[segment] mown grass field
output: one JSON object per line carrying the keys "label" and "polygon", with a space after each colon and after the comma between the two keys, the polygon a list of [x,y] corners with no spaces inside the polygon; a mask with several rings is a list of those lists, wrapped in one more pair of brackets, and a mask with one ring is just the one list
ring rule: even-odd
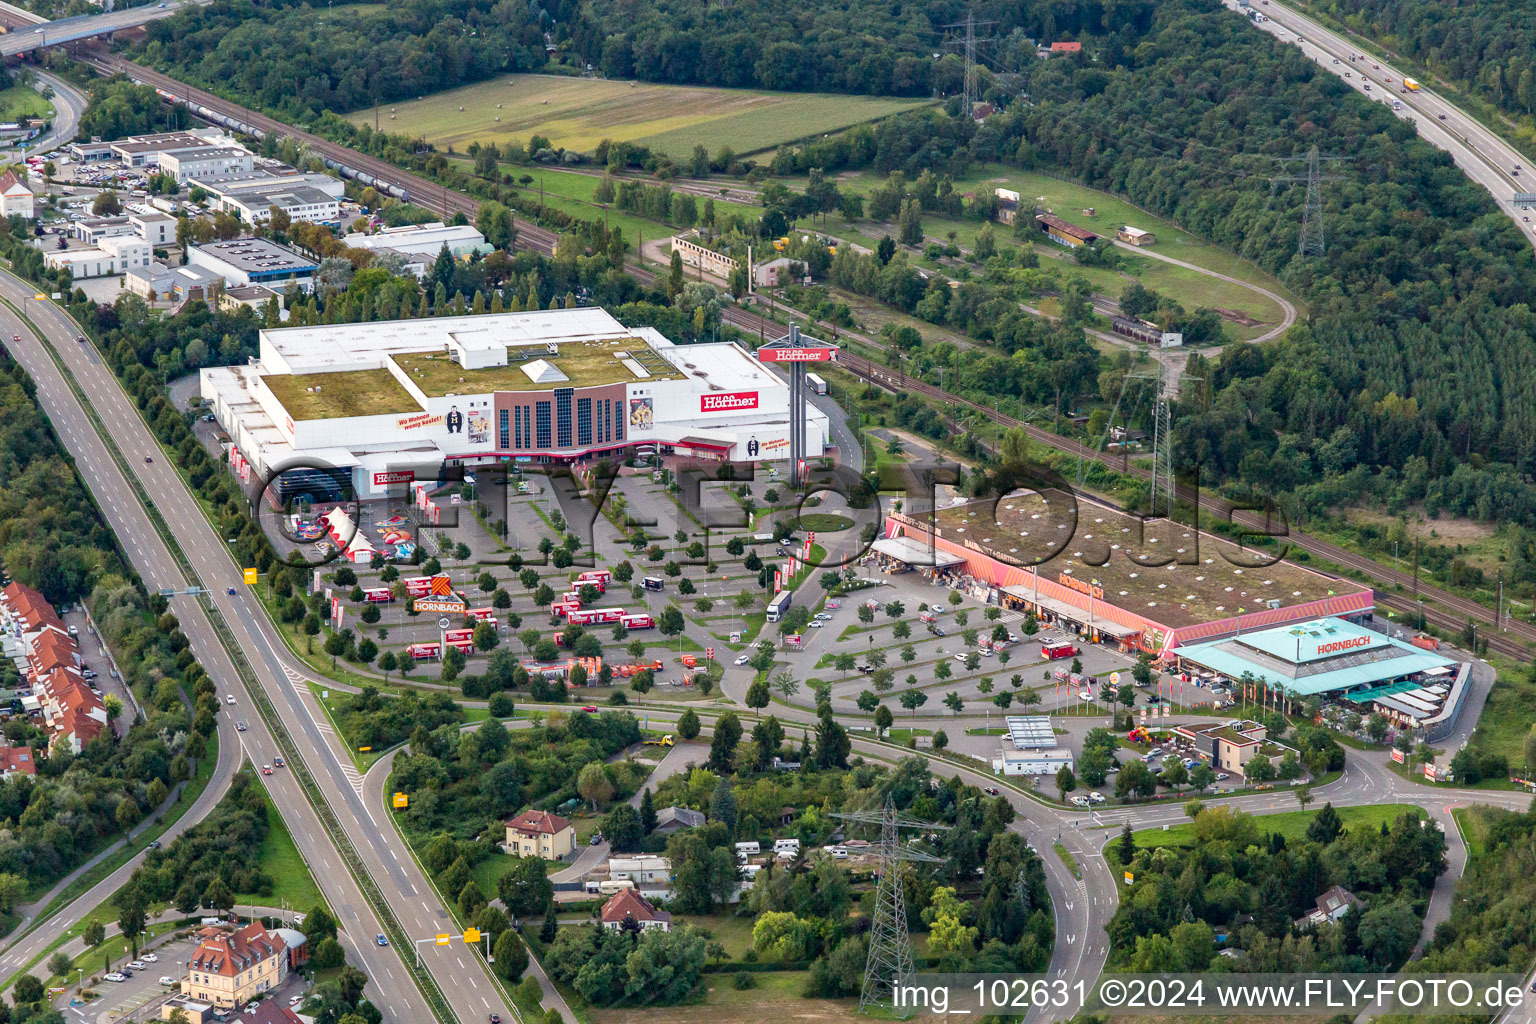
{"label": "mown grass field", "polygon": [[[1378,828],[1384,822],[1390,825],[1405,812],[1423,817],[1423,808],[1407,804],[1383,804],[1335,808],[1345,828],[1365,827]],[[1312,806],[1305,810],[1254,815],[1255,821],[1261,833],[1279,833],[1289,842],[1303,839],[1306,831],[1321,805],[1315,801]],[[1170,826],[1166,831],[1160,828],[1139,831],[1134,834],[1136,845],[1142,848],[1194,845],[1196,839],[1193,821]]]}
{"label": "mown grass field", "polygon": [[[1157,240],[1147,250],[1269,289],[1290,299],[1302,313],[1305,308],[1280,283],[1255,266],[1109,194],[1044,174],[993,164],[976,166],[954,183],[956,189],[966,193],[986,191],[1000,187],[1018,191],[1022,207],[1042,206],[1070,222],[1110,236],[1127,224],[1154,232]],[[1144,285],[1176,298],[1188,308],[1205,305],[1239,310],[1267,323],[1278,323],[1282,314],[1277,304],[1245,288],[1183,268],[1121,250],[1125,273],[1069,265],[1072,272],[1087,277],[1096,289],[1116,297],[1132,275]],[[953,221],[927,214],[923,219],[926,234],[943,238],[952,229],[960,246],[970,248],[980,224],[974,221]],[[868,171],[840,176],[839,185],[846,190],[869,192],[883,184],[883,176]],[[1262,332],[1261,328],[1244,328],[1228,322],[1227,329],[1234,338],[1246,338]],[[1043,259],[1065,255],[1063,250],[1046,242],[1036,247]],[[999,243],[1012,242],[1011,229],[994,224]]]}
{"label": "mown grass field", "polygon": [[35,116],[44,117],[51,116],[54,110],[52,103],[46,99],[36,90],[26,86],[14,85],[0,91],[0,121],[12,121],[25,116]]}
{"label": "mown grass field", "polygon": [[[781,142],[843,128],[927,103],[919,100],[826,94],[795,94],[661,85],[537,75],[506,76],[383,108],[379,112],[379,129],[422,138],[438,146],[463,151],[471,141],[504,143],[538,134],[548,137],[554,145],[590,153],[602,139],[639,143],[677,157],[688,155],[695,144],[703,144],[712,154],[727,145],[740,154],[775,147]],[[347,115],[355,122],[373,124],[374,111],[370,108]]]}

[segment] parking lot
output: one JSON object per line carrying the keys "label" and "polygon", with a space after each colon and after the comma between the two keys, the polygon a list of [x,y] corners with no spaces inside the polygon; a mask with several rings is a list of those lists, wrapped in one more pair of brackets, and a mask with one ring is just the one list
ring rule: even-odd
{"label": "parking lot", "polygon": [[173,940],[141,955],[145,957],[156,957],[155,961],[142,960],[143,970],[129,969],[132,975],[121,982],[115,982],[100,974],[95,990],[101,998],[88,1007],[70,1007],[71,1012],[82,1017],[94,1012],[94,1019],[100,1024],[129,1020],[146,1020],[158,1017],[159,1006],[177,990],[160,982],[162,978],[179,979],[183,972],[183,964],[190,956],[196,944],[192,939]]}

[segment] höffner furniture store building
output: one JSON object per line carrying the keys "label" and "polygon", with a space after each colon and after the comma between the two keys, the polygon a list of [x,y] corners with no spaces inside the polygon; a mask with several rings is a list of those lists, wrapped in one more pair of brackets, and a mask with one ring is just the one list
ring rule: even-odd
{"label": "h\u00f6ffner furniture store building", "polygon": [[[357,498],[381,497],[411,480],[436,480],[443,463],[465,464],[574,462],[651,445],[659,452],[713,460],[764,461],[789,457],[789,385],[736,343],[676,345],[653,328],[627,328],[601,308],[570,309],[262,330],[258,359],[245,365],[202,369],[201,394],[226,433],[230,465],[243,480],[272,479],[287,466],[329,466],[350,474]],[[806,451],[816,455],[826,448],[829,427],[826,415],[813,407],[807,409]]]}

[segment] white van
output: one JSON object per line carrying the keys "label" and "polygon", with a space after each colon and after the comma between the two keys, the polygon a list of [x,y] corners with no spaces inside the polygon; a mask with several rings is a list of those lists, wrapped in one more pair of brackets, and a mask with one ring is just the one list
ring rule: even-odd
{"label": "white van", "polygon": [[738,854],[750,855],[758,855],[761,851],[760,844],[756,841],[748,841],[744,842],[736,842],[735,849]]}

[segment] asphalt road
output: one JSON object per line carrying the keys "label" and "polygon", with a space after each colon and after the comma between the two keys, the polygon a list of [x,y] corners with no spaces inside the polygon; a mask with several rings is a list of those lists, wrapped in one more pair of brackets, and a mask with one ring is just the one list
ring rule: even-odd
{"label": "asphalt road", "polygon": [[88,97],[79,88],[55,75],[39,70],[37,74],[38,85],[52,88],[55,113],[50,129],[30,142],[28,148],[29,152],[42,152],[68,143],[77,136],[80,119],[88,102]]}
{"label": "asphalt road", "polygon": [[[77,344],[78,328],[52,303],[34,300],[32,287],[6,273],[0,276],[0,295],[24,309],[48,336],[167,522],[175,524],[181,545],[300,752],[314,779],[403,927],[413,937],[435,936],[451,919],[397,834],[380,825],[359,792],[360,779],[305,680],[304,670],[289,655],[256,599],[247,593],[224,542],[210,525],[93,346]],[[0,308],[0,336],[21,335],[22,341],[9,347],[38,383],[40,397],[130,558],[150,588],[182,588],[188,584],[38,339],[6,308]],[[340,922],[357,935],[370,936],[384,931],[290,771],[281,771],[263,779]],[[196,655],[224,693],[234,694],[251,731],[237,734],[229,721],[221,721],[221,744],[245,745],[259,763],[280,749],[252,704],[201,603],[181,595],[171,602]],[[372,979],[369,992],[391,1020],[429,1021],[433,1014],[397,956],[411,954],[364,943],[363,968]],[[472,1020],[494,1012],[516,1019],[478,957],[455,957],[433,964],[432,974],[461,1019]]]}
{"label": "asphalt road", "polygon": [[[1424,85],[1418,91],[1402,91],[1403,71],[1368,53],[1294,9],[1277,2],[1261,3],[1256,8],[1270,20],[1254,26],[1294,44],[1299,33],[1303,53],[1342,79],[1346,72],[1352,76],[1344,80],[1353,88],[1372,99],[1402,102],[1398,116],[1412,120],[1420,137],[1451,154],[1455,163],[1473,180],[1490,190],[1500,209],[1519,223],[1527,238],[1536,242],[1536,222],[1525,223],[1525,213],[1514,208],[1511,198],[1516,191],[1536,190],[1530,168],[1522,168],[1525,158],[1485,127]],[[1229,8],[1237,9],[1236,0],[1224,0]],[[1351,63],[1352,53],[1360,58]]]}
{"label": "asphalt road", "polygon": [[23,29],[0,37],[0,56],[12,57],[38,48],[108,33],[145,24],[177,13],[177,8],[185,4],[204,5],[212,0],[168,0],[168,2],[127,8],[112,12],[51,22],[14,5],[0,3],[0,8],[15,22],[25,22],[38,26],[42,29]]}

